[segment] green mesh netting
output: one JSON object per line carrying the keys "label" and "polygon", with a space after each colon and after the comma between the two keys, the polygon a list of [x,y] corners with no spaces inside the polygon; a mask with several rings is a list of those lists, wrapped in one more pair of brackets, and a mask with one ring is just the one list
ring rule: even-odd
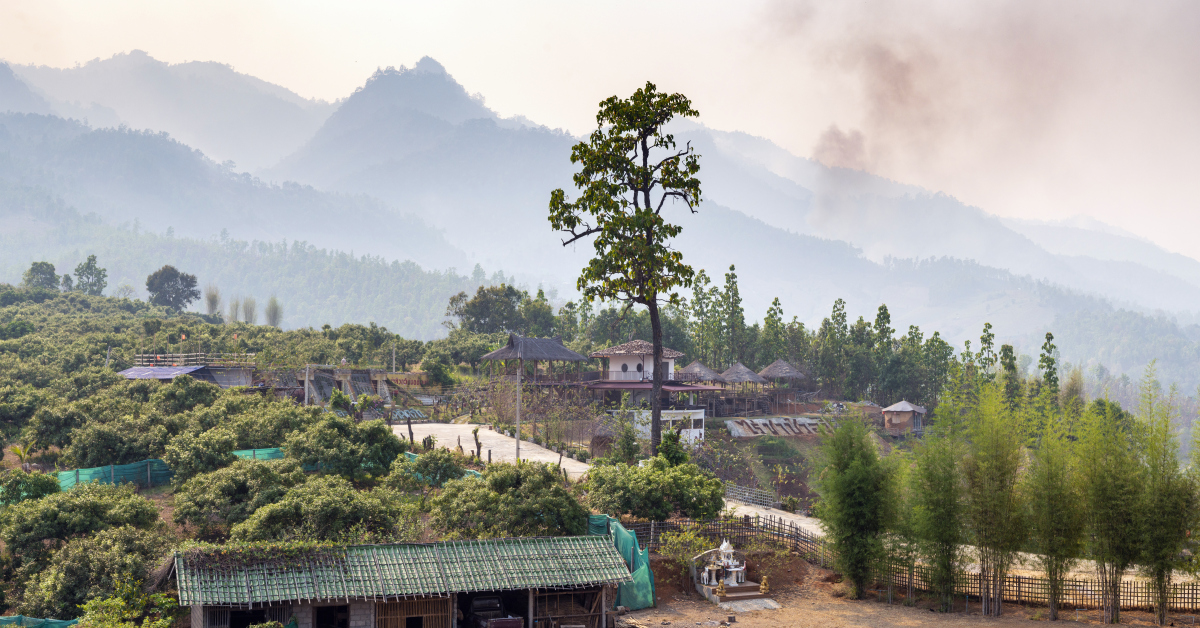
{"label": "green mesh netting", "polygon": [[281,448],[265,448],[263,449],[256,449],[238,450],[231,452],[236,456],[240,458],[267,460],[284,459],[284,453]]}
{"label": "green mesh netting", "polygon": [[650,567],[649,550],[640,547],[634,534],[623,527],[618,520],[607,515],[588,515],[588,535],[610,535],[617,550],[626,561],[634,581],[619,585],[614,606],[624,606],[634,611],[655,606],[655,596],[654,577]]}
{"label": "green mesh netting", "polygon": [[67,620],[45,619],[28,617],[21,615],[14,616],[0,616],[0,626],[9,626],[13,625],[25,628],[64,628],[74,625],[78,623],[78,619]]}
{"label": "green mesh netting", "polygon": [[160,459],[150,459],[123,465],[110,465],[102,467],[61,471],[57,475],[61,489],[67,490],[79,484],[85,484],[95,481],[108,484],[134,483],[140,486],[156,486],[169,483],[175,473]]}

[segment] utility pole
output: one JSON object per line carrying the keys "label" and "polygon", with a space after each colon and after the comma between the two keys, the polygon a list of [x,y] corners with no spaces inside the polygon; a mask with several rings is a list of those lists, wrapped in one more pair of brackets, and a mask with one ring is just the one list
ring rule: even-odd
{"label": "utility pole", "polygon": [[519,358],[519,365],[517,377],[518,390],[516,414],[516,461],[520,461],[521,424],[522,387],[523,365],[523,359]]}
{"label": "utility pole", "polygon": [[395,373],[396,371],[396,346],[395,341],[393,341],[392,354],[392,372]]}
{"label": "utility pole", "polygon": [[304,387],[304,405],[306,408],[309,404],[309,377],[310,367],[306,365]]}

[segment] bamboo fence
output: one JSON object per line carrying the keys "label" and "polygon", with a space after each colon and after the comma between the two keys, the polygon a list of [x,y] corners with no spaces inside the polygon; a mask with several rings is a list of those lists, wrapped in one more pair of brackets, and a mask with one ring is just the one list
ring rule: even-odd
{"label": "bamboo fence", "polygon": [[[801,528],[793,522],[773,517],[746,517],[738,519],[695,521],[690,520],[625,524],[628,530],[653,551],[657,550],[662,533],[694,529],[717,542],[726,538],[736,546],[744,547],[756,540],[767,540],[783,545],[810,563],[829,569],[835,568],[835,555],[829,543],[823,537]],[[877,576],[880,586],[904,595],[910,592],[931,591],[929,567],[921,564],[910,564],[889,558],[877,567]],[[1005,577],[1002,590],[1002,601],[1022,605],[1049,605],[1049,579],[1033,576],[1010,575]],[[1060,609],[1098,609],[1102,607],[1102,591],[1099,581],[1088,579],[1065,579],[1059,601]],[[1120,587],[1120,609],[1153,611],[1154,597],[1151,583],[1143,580],[1124,579]],[[1200,582],[1180,582],[1172,585],[1168,598],[1169,612],[1200,612]],[[955,595],[977,597],[982,589],[979,573],[959,572],[956,578]]]}

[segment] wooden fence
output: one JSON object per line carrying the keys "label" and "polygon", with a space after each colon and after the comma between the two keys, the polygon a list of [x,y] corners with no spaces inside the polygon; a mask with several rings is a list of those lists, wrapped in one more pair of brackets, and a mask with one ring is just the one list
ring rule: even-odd
{"label": "wooden fence", "polygon": [[[716,543],[726,538],[736,547],[744,548],[756,540],[767,540],[785,546],[812,564],[833,570],[836,557],[829,543],[822,537],[800,527],[793,522],[773,517],[760,518],[747,516],[739,519],[696,521],[691,520],[626,524],[626,528],[637,535],[638,541],[655,552],[664,533],[696,528]],[[930,591],[930,567],[920,564],[909,564],[889,558],[877,567],[877,577],[881,586],[902,591]],[[1020,604],[1047,605],[1049,598],[1049,580],[1043,577],[1010,575],[1003,580],[1002,601]],[[1062,610],[1102,608],[1102,593],[1100,583],[1095,580],[1066,579],[1058,602]],[[1120,588],[1120,606],[1122,610],[1154,610],[1153,589],[1148,581],[1124,579]],[[1168,609],[1173,612],[1200,612],[1200,582],[1173,583],[1168,599]],[[982,589],[979,573],[959,572],[956,577],[956,595],[977,597]]]}

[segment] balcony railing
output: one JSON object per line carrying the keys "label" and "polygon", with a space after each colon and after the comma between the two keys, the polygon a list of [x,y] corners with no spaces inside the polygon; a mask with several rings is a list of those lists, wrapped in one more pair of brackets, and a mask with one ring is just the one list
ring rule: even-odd
{"label": "balcony railing", "polygon": [[[653,372],[641,372],[631,371],[627,372],[617,371],[603,371],[602,374],[603,379],[609,381],[651,381],[653,378]],[[673,381],[675,373],[669,371],[664,373],[664,381]]]}
{"label": "balcony railing", "polygon": [[256,355],[247,353],[182,353],[180,354],[135,354],[135,366],[254,366]]}

